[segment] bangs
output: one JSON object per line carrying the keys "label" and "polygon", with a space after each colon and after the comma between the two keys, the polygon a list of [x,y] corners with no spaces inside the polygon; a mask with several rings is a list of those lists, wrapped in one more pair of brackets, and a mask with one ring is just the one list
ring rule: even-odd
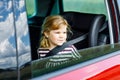
{"label": "bangs", "polygon": [[51,30],[55,30],[60,28],[62,24],[63,25],[67,26],[68,29],[69,26],[66,20],[61,20],[57,19],[59,20],[55,20],[52,25],[50,29]]}

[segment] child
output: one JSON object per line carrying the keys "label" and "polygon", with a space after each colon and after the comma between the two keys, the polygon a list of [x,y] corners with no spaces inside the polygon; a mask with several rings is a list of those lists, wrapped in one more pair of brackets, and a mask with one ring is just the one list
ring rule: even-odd
{"label": "child", "polygon": [[[68,35],[67,37],[67,33],[70,31],[70,27],[66,20],[61,16],[59,15],[52,15],[54,16],[50,16],[46,17],[46,18],[43,23],[42,28],[42,34],[40,42],[40,48],[38,50],[38,54],[39,58],[41,58],[45,57],[48,52],[57,46],[60,46],[64,44],[62,43],[65,43],[67,39]],[[56,54],[63,54],[61,55],[54,55],[54,57],[50,60],[53,61],[57,62],[60,61],[64,61],[68,60],[72,58],[76,59],[81,57],[79,53],[77,52],[76,48],[72,45],[59,52]]]}

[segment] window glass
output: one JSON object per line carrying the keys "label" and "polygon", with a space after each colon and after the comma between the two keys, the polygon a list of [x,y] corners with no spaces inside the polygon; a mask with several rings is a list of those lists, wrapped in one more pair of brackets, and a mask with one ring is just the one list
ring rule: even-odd
{"label": "window glass", "polygon": [[13,10],[11,5],[12,1],[11,0],[7,1],[3,0],[5,1],[0,1],[0,69],[10,69],[15,68],[17,67],[16,56],[16,47],[15,36],[14,21]]}
{"label": "window glass", "polygon": [[26,6],[28,18],[34,16],[36,13],[36,2],[35,4],[36,0],[26,0]]}
{"label": "window glass", "polygon": [[[14,0],[0,0],[0,80],[6,79],[10,79],[12,80],[17,79],[17,62],[16,55],[17,57],[16,52],[17,54],[16,49],[16,39],[15,32],[14,21],[13,8],[12,1]],[[4,75],[6,76],[3,76]]]}
{"label": "window glass", "polygon": [[[59,69],[64,68],[77,64],[81,64],[81,68],[82,67],[85,67],[83,66],[82,66],[83,62],[90,61],[88,60],[96,59],[103,56],[105,56],[107,57],[102,58],[105,59],[109,58],[106,56],[109,55],[111,54],[112,57],[113,55],[112,53],[114,52],[119,51],[120,47],[120,45],[118,44],[112,45],[108,44],[110,45],[99,46],[86,49],[80,50],[79,53],[83,56],[79,59],[73,60],[71,60],[67,62],[56,62],[51,65],[48,64],[50,59],[53,59],[53,55],[52,57],[49,57],[44,59],[36,60],[32,62],[32,76],[33,78],[39,76],[39,77],[41,80],[40,76],[47,73],[47,74],[51,72],[53,72],[57,70],[61,70]],[[86,65],[90,64],[91,63],[86,63]],[[120,52],[117,52],[115,55],[119,53]],[[57,63],[56,65],[54,64]],[[99,60],[100,62],[100,59]],[[45,77],[44,78],[45,80]]]}
{"label": "window glass", "polygon": [[[24,71],[27,66],[25,65],[29,65],[29,62],[31,62],[31,50],[30,46],[29,31],[28,29],[27,18],[25,4],[24,0],[14,0],[14,16],[17,16],[13,19],[15,19],[15,23],[16,35],[17,51],[17,60],[18,64],[17,66],[20,71],[20,73],[19,73],[21,77],[21,78],[20,80],[25,78],[26,76],[27,75],[21,76],[25,73]],[[30,70],[28,70],[26,71],[30,73]],[[27,77],[29,77],[28,75]]]}
{"label": "window glass", "polygon": [[26,14],[25,5],[23,0],[15,0],[14,3],[15,3],[14,7],[15,5],[14,15],[16,16],[15,19],[16,34],[17,38],[16,36],[17,40],[17,49],[18,47],[17,51],[19,56],[18,62],[19,60],[19,67],[22,65],[27,64],[25,63],[30,62],[31,58],[31,56],[30,43],[29,36],[28,25],[25,23],[27,23],[27,19]]}
{"label": "window glass", "polygon": [[63,0],[63,4],[64,8],[63,6],[64,11],[75,11],[89,13],[96,13],[99,14],[97,13],[101,14],[99,13],[104,14],[108,14],[106,12],[105,3],[104,5],[104,0]]}

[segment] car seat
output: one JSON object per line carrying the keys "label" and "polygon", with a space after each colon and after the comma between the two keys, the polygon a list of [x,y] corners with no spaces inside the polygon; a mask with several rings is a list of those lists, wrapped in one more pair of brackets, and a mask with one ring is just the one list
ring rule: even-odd
{"label": "car seat", "polygon": [[[71,11],[67,11],[69,12],[64,12],[59,14],[62,15],[68,22],[71,27],[73,34],[73,35],[69,40],[76,38],[80,36],[84,36],[82,35],[88,34],[86,38],[82,41],[81,41],[78,43],[74,44],[77,49],[80,49],[89,47],[98,46],[96,45],[101,44],[103,43],[99,43],[99,38],[99,36],[98,38],[100,32],[101,32],[107,27],[105,23],[106,16],[103,14],[99,14],[83,13]],[[105,37],[100,39],[107,40],[105,39],[104,38],[107,38]],[[103,40],[100,40],[101,42]]]}

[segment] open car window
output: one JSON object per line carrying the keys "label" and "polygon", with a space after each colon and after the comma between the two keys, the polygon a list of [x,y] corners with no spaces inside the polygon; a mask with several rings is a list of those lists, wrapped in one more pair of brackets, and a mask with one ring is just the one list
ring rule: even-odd
{"label": "open car window", "polygon": [[[82,2],[80,3],[74,0],[73,2],[68,0],[64,1],[62,1],[63,5],[63,7],[58,6],[61,8],[63,8],[63,12],[59,13],[63,15],[64,13],[71,12],[77,12],[89,14],[104,14],[106,17],[105,21],[105,25],[103,25],[106,29],[101,32],[103,34],[98,34],[101,36],[99,40],[102,42],[101,40],[102,38],[104,43],[104,40],[108,39],[106,43],[102,45],[99,45],[91,47],[78,50],[79,52],[82,56],[80,59],[76,60],[71,60],[67,62],[58,62],[48,63],[55,57],[53,56],[47,58],[35,60],[31,64],[35,66],[32,68],[33,74],[32,74],[34,78],[33,80],[36,79],[40,79],[38,78],[44,79],[49,79],[49,78],[54,80],[57,75],[62,75],[63,74],[68,72],[69,74],[69,67],[71,66],[79,65],[79,68],[82,68],[88,65],[106,60],[106,59],[119,55],[119,43],[114,44],[113,42],[111,45],[111,40],[112,38],[114,40],[115,38],[113,34],[111,39],[110,31],[111,32],[112,31],[116,33],[117,31],[111,28],[113,30],[109,31],[109,20],[108,16],[111,17],[111,14],[110,16],[109,11],[107,11],[106,5],[104,1],[100,1],[100,0],[94,2],[96,3],[92,3],[92,1],[88,0],[89,1],[78,0]],[[68,19],[73,20],[75,20],[72,15],[72,19],[68,14]],[[73,25],[75,22],[72,23],[71,21],[69,22]],[[73,7],[73,5],[76,6],[80,6],[78,7]],[[77,19],[80,19],[78,18],[80,17],[76,16]],[[94,4],[92,5],[88,4],[90,3]],[[92,6],[88,8],[87,8],[88,6]],[[112,9],[109,7],[110,11]],[[76,5],[77,3],[79,4],[77,5]],[[51,15],[53,15],[52,12]],[[83,20],[85,19],[83,18],[82,18]],[[87,23],[87,22],[88,21],[84,22]],[[86,44],[87,43],[83,44],[86,45]],[[118,63],[119,62],[115,63],[118,64]],[[110,4],[108,5],[111,6]],[[63,71],[65,70],[66,72]],[[109,18],[111,19],[113,18]],[[82,26],[84,26],[83,24]],[[78,30],[77,28],[76,30]],[[107,34],[107,38],[106,36]],[[37,78],[35,78],[36,76]],[[86,7],[83,7],[84,6]],[[77,20],[76,21],[77,23]],[[84,64],[85,63],[87,64]],[[40,66],[41,65],[43,66]],[[58,71],[58,74],[57,73]]]}

